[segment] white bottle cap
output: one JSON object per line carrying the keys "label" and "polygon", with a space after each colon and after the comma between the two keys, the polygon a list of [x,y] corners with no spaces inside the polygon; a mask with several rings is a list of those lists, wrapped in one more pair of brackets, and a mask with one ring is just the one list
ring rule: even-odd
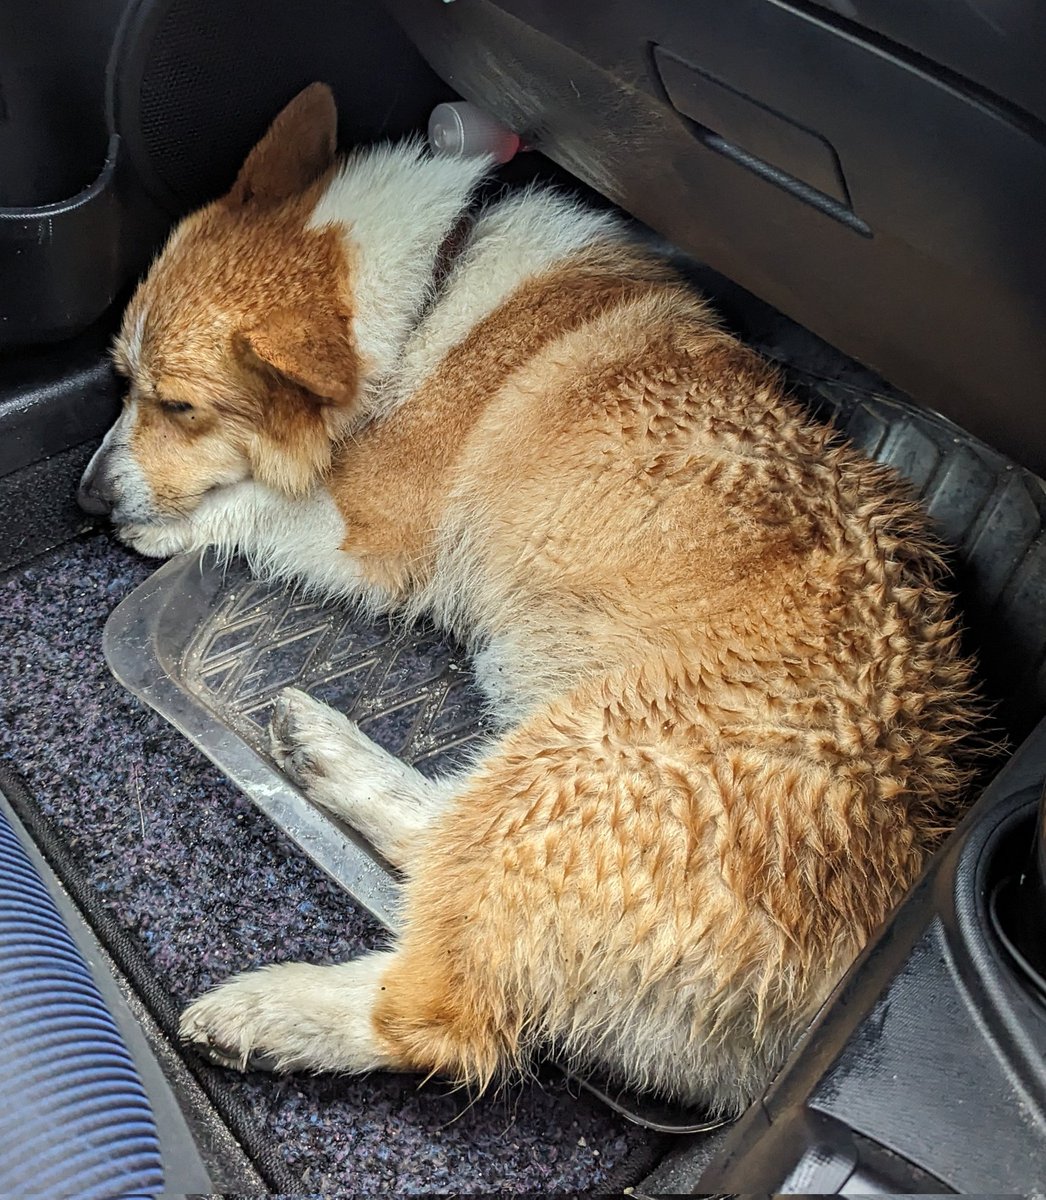
{"label": "white bottle cap", "polygon": [[467,102],[442,103],[432,111],[428,126],[428,142],[433,153],[440,156],[457,157],[474,157],[489,155],[498,163],[508,162],[519,151],[520,141],[518,135],[500,125],[479,107]]}

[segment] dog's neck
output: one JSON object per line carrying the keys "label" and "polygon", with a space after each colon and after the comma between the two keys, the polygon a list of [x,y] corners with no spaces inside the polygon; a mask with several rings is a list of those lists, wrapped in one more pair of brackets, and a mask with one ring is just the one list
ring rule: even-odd
{"label": "dog's neck", "polygon": [[367,150],[354,157],[330,184],[310,219],[310,227],[321,228],[335,222],[345,231],[356,338],[368,382],[376,386],[395,369],[410,334],[447,276],[466,238],[469,225],[469,205],[476,186],[489,169],[487,160],[426,158],[418,143]]}

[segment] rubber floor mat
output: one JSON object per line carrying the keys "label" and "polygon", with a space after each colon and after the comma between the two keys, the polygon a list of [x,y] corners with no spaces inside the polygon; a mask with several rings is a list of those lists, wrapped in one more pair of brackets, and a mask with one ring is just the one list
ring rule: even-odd
{"label": "rubber floor mat", "polygon": [[110,667],[121,682],[157,709],[191,739],[327,872],[388,928],[396,927],[395,876],[363,839],[333,817],[308,803],[272,764],[268,756],[266,727],[274,698],[285,686],[297,686],[347,712],[379,743],[428,774],[454,766],[486,730],[480,697],[473,685],[464,658],[434,630],[361,619],[346,609],[307,602],[282,585],[252,580],[242,561],[223,568],[207,553],[173,558],[117,608],[106,627],[104,645]]}

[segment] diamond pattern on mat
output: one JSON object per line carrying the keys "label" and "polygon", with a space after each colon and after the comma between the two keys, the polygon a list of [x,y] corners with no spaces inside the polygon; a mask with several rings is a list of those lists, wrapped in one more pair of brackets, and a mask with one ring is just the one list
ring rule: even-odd
{"label": "diamond pattern on mat", "polygon": [[183,682],[259,751],[267,752],[265,729],[275,695],[286,686],[296,686],[346,713],[389,751],[429,772],[451,769],[465,761],[491,731],[481,696],[472,683],[464,655],[432,627],[364,617],[345,607],[299,602],[281,584],[252,581],[243,563],[231,564],[211,613],[197,631],[180,664]]}

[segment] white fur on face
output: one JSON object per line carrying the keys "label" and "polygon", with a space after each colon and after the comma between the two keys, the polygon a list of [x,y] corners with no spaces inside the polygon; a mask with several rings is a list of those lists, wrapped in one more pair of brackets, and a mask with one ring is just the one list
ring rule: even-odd
{"label": "white fur on face", "polygon": [[354,557],[340,548],[347,534],[344,521],[332,498],[322,488],[305,498],[292,499],[250,479],[209,493],[188,516],[151,524],[129,525],[119,530],[120,538],[145,555],[161,557],[210,546],[224,556],[243,553],[255,574],[267,578],[293,579],[316,596],[357,601],[366,612],[387,612],[392,599],[367,581]]}

